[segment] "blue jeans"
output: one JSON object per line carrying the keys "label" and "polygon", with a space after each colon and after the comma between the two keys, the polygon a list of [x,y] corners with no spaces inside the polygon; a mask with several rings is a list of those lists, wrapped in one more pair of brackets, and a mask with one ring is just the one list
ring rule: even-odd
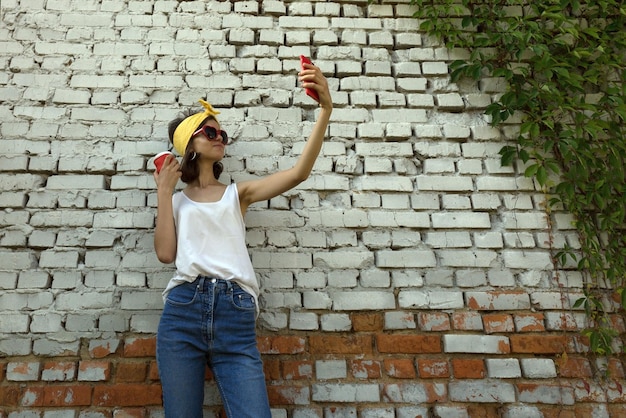
{"label": "blue jeans", "polygon": [[234,282],[200,276],[192,283],[186,283],[173,288],[167,297],[157,333],[157,360],[163,391],[165,417],[201,418],[204,396],[205,365],[209,366],[214,376],[228,418],[267,418],[271,416],[262,362],[257,346],[255,324],[256,309],[253,297],[242,289]]}

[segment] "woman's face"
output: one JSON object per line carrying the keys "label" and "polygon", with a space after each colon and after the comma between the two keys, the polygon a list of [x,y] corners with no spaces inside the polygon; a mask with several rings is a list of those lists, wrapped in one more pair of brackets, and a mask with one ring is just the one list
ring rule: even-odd
{"label": "woman's face", "polygon": [[192,145],[194,151],[202,156],[215,160],[219,160],[223,158],[225,150],[225,146],[228,141],[228,136],[221,128],[219,124],[216,120],[208,120],[201,128],[196,131],[192,137],[193,144]]}

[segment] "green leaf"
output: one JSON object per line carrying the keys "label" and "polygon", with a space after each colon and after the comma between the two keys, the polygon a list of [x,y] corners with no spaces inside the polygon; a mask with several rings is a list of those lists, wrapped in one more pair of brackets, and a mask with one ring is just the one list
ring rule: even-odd
{"label": "green leaf", "polygon": [[544,167],[542,166],[537,170],[536,175],[537,180],[541,186],[545,186],[546,185],[548,176],[546,171]]}

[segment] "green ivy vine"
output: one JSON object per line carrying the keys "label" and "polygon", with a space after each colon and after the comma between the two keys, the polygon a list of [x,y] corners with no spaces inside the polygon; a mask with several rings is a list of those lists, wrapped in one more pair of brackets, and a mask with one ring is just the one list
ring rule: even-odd
{"label": "green ivy vine", "polygon": [[412,0],[422,31],[443,41],[449,50],[459,49],[467,51],[469,58],[451,62],[451,80],[497,78],[506,82],[506,90],[485,110],[492,124],[498,127],[514,115],[521,123],[515,144],[504,146],[500,152],[502,164],[509,165],[521,159],[527,177],[534,178],[548,195],[547,213],[556,208],[564,208],[573,215],[580,242],[556,249],[555,258],[562,267],[576,267],[584,276],[583,296],[572,308],[585,308],[589,327],[582,332],[589,338],[590,351],[599,355],[611,355],[623,350],[624,345],[610,315],[626,308],[626,197],[624,193],[626,150],[626,5],[620,0]]}

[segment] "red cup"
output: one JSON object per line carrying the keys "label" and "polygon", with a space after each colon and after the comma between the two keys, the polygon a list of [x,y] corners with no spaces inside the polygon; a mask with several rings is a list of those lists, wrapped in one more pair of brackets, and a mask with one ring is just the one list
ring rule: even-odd
{"label": "red cup", "polygon": [[156,169],[156,172],[159,173],[168,155],[174,155],[170,152],[168,151],[164,151],[159,153],[153,158],[153,163]]}

